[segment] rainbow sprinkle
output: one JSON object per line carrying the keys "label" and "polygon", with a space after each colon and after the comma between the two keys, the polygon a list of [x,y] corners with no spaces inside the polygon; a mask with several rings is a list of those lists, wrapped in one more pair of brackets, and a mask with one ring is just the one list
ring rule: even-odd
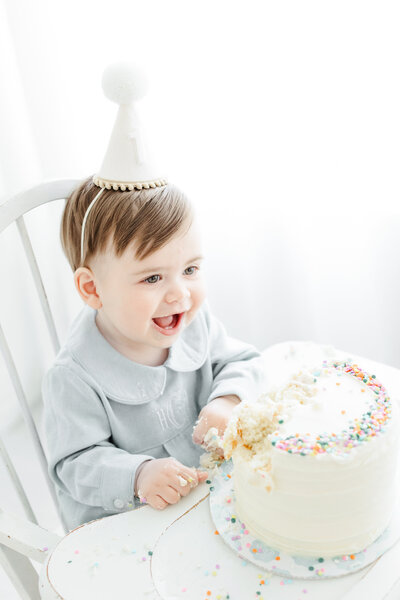
{"label": "rainbow sprinkle", "polygon": [[[353,448],[364,442],[370,441],[381,432],[385,430],[385,426],[392,416],[392,404],[384,386],[377,381],[375,375],[370,375],[363,371],[355,364],[348,362],[331,364],[340,374],[347,374],[359,379],[364,385],[375,393],[375,397],[368,410],[358,419],[351,421],[349,426],[337,434],[333,433],[329,434],[323,433],[316,438],[308,434],[300,435],[293,435],[283,438],[279,436],[279,432],[275,432],[272,444],[275,448],[294,454],[305,456],[310,455],[315,456],[328,453],[348,453]],[[315,377],[319,377],[321,371],[313,373]],[[325,360],[322,368],[329,368]]]}

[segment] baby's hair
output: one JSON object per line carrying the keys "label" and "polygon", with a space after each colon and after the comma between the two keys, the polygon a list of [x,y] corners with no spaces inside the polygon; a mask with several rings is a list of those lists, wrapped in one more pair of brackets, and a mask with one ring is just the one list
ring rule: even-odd
{"label": "baby's hair", "polygon": [[171,184],[161,187],[129,191],[105,190],[96,201],[89,213],[85,227],[83,255],[81,260],[81,234],[82,224],[87,208],[98,192],[98,188],[89,177],[76,188],[67,200],[61,222],[60,236],[63,249],[73,271],[82,266],[88,266],[91,258],[105,250],[111,235],[115,255],[120,256],[132,241],[136,241],[136,259],[143,259],[164,246],[181,228],[186,221],[189,227],[193,217],[192,207],[186,196],[175,186]]}

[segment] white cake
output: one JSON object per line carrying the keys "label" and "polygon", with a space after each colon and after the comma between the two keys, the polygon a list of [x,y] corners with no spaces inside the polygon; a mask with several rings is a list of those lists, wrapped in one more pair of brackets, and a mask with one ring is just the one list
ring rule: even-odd
{"label": "white cake", "polygon": [[236,407],[224,437],[225,458],[233,458],[233,477],[237,515],[250,531],[269,546],[291,554],[330,557],[353,554],[362,550],[376,539],[388,525],[397,501],[397,468],[399,429],[399,411],[396,403],[391,401],[382,385],[355,365],[348,362],[335,362],[318,369],[301,371],[283,386],[252,403],[242,403]]}

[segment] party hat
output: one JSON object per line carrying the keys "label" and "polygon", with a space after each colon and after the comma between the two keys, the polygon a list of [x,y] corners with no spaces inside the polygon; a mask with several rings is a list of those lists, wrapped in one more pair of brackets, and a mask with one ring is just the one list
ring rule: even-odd
{"label": "party hat", "polygon": [[123,191],[128,190],[160,187],[168,183],[156,165],[146,144],[144,132],[138,117],[134,104],[146,94],[148,88],[146,79],[142,71],[130,63],[120,62],[108,66],[103,73],[102,84],[103,90],[107,98],[119,104],[119,109],[104,159],[99,171],[92,179],[98,187]]}

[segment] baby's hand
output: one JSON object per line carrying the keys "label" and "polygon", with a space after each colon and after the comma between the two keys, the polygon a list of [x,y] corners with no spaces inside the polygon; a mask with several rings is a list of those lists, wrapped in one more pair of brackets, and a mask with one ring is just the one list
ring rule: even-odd
{"label": "baby's hand", "polygon": [[211,427],[218,429],[218,434],[221,438],[223,435],[234,408],[240,401],[239,397],[234,395],[217,397],[204,407],[199,414],[199,418],[193,432],[193,440],[196,444],[203,445],[205,436]]}
{"label": "baby's hand", "polygon": [[154,508],[163,509],[169,504],[174,504],[178,502],[182,496],[187,496],[192,489],[209,477],[207,472],[187,467],[172,457],[152,460],[144,463],[137,477],[135,488],[135,494],[140,498],[142,502],[149,504]]}

